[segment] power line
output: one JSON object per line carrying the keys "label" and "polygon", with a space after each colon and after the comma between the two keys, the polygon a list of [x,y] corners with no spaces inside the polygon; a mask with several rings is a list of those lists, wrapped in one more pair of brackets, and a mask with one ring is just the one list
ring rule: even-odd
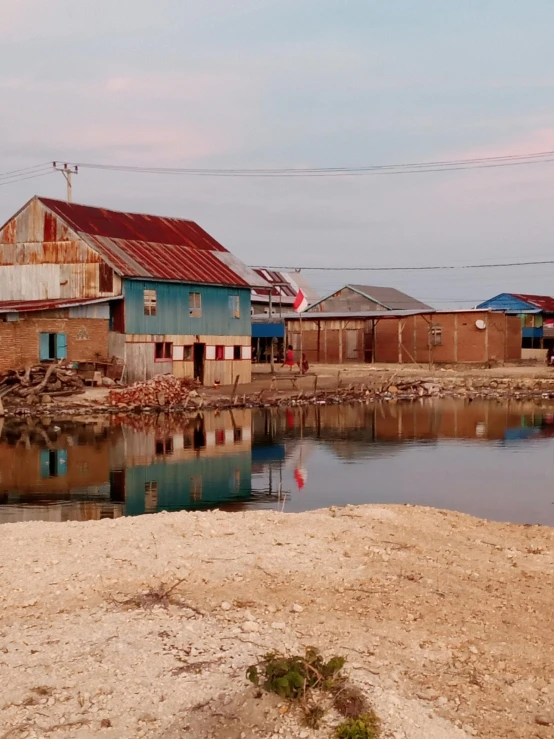
{"label": "power line", "polygon": [[106,171],[149,174],[221,177],[316,177],[355,176],[391,174],[416,174],[420,173],[513,166],[554,162],[554,150],[523,154],[457,159],[384,165],[369,165],[349,167],[283,168],[196,168],[150,167],[83,162],[67,162],[70,165],[85,169],[93,169]]}
{"label": "power line", "polygon": [[23,173],[27,173],[31,171],[39,169],[43,169],[48,166],[52,166],[50,162],[34,165],[29,167],[13,170],[0,173],[0,179]]}
{"label": "power line", "polygon": [[348,271],[352,272],[357,271],[433,271],[444,270],[477,269],[515,267],[537,265],[550,265],[554,264],[554,260],[539,260],[535,261],[526,261],[506,263],[486,264],[452,265],[415,266],[403,267],[396,266],[392,267],[369,267],[359,266],[343,267],[311,266],[270,266],[264,265],[251,267],[254,269],[263,269],[290,272],[306,270],[307,271],[328,271],[333,272]]}
{"label": "power line", "polygon": [[0,186],[12,185],[25,180],[34,179],[41,177],[48,176],[55,173],[53,169],[48,171],[40,172],[36,174],[31,174],[26,176],[4,181],[0,179]]}

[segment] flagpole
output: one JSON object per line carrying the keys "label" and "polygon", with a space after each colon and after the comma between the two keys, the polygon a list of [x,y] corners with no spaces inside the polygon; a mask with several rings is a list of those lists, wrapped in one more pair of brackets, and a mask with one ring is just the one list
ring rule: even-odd
{"label": "flagpole", "polygon": [[300,333],[300,359],[299,363],[300,369],[301,374],[302,374],[303,352],[303,335],[302,316],[302,312],[299,313]]}

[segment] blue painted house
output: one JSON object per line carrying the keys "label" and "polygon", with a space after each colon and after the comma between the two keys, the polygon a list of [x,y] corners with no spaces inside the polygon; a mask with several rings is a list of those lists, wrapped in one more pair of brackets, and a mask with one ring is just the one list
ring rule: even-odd
{"label": "blue painted house", "polygon": [[478,305],[476,309],[488,309],[514,315],[520,315],[522,323],[522,349],[543,349],[554,344],[554,297],[525,294],[502,293]]}
{"label": "blue painted house", "polygon": [[[91,355],[117,357],[124,362],[127,381],[143,380],[164,372],[181,377],[193,377],[206,384],[231,384],[238,375],[241,384],[251,380],[251,288],[268,287],[265,280],[241,262],[193,221],[113,211],[44,198],[34,198],[0,229],[0,309],[17,317],[32,314],[43,323],[33,333],[27,360],[65,358],[75,360],[90,359]],[[102,322],[91,325],[89,318]],[[24,324],[28,335],[31,323]]]}

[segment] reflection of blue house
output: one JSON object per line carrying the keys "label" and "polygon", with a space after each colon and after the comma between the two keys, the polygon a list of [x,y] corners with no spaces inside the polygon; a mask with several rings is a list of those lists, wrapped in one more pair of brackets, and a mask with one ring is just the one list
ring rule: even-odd
{"label": "reflection of blue house", "polygon": [[523,294],[502,293],[478,305],[476,309],[488,309],[522,316],[522,347],[529,349],[542,349],[554,343],[554,298],[547,296],[542,296]]}
{"label": "reflection of blue house", "polygon": [[168,460],[127,468],[125,484],[125,515],[137,515],[165,510],[175,510],[192,509],[215,506],[223,503],[244,501],[251,497],[251,474],[252,466],[250,450],[235,454],[223,455],[218,457],[199,455],[195,458],[173,462]]}

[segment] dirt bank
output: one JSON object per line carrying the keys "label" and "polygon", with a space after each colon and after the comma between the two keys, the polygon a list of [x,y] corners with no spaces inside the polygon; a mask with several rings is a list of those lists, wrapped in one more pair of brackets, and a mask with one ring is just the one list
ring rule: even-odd
{"label": "dirt bank", "polygon": [[[330,726],[313,733],[269,699],[257,700],[244,677],[246,668],[268,649],[296,650],[312,644],[326,652],[347,655],[352,680],[368,694],[384,722],[384,736],[399,739],[548,739],[554,731],[554,649],[552,594],[554,590],[554,529],[487,523],[460,514],[413,507],[364,506],[288,515],[274,512],[165,514],[82,524],[14,524],[1,527],[0,548],[0,737],[12,739],[27,737],[133,739],[140,737],[172,739],[252,739],[256,737],[329,737]],[[140,594],[165,582],[167,588],[180,581],[165,606],[140,607]],[[139,603],[123,605],[125,600],[139,597]]]}
{"label": "dirt bank", "polygon": [[155,397],[163,398],[162,405],[152,405],[152,400],[139,400],[140,393],[129,393],[138,397],[134,402],[122,400],[115,405],[110,405],[108,388],[89,388],[81,394],[67,397],[40,396],[30,405],[25,398],[8,396],[5,401],[5,413],[6,417],[23,416],[34,417],[89,413],[155,413],[168,410],[221,409],[232,407],[257,407],[317,404],[338,404],[351,402],[370,403],[377,400],[392,401],[410,401],[424,397],[437,397],[479,399],[511,399],[554,398],[554,371],[550,368],[517,366],[486,369],[428,369],[405,366],[356,365],[338,368],[322,365],[311,369],[310,374],[303,376],[283,370],[272,376],[267,372],[255,374],[252,382],[246,385],[212,388],[197,386],[183,402],[171,403],[166,393],[155,393]]}

